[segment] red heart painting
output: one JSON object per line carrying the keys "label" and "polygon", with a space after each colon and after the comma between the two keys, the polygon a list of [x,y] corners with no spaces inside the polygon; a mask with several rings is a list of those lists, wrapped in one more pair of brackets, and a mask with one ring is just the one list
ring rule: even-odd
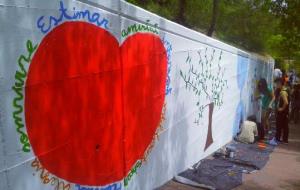
{"label": "red heart painting", "polygon": [[127,38],[121,47],[115,37],[105,30],[94,25],[84,22],[65,22],[54,29],[45,36],[36,51],[29,68],[25,92],[25,114],[27,130],[32,149],[44,168],[53,174],[70,182],[86,185],[104,185],[121,180],[126,176],[137,160],[142,158],[147,148],[151,144],[160,121],[165,95],[167,64],[166,51],[160,38],[154,34],[146,33],[137,33]]}

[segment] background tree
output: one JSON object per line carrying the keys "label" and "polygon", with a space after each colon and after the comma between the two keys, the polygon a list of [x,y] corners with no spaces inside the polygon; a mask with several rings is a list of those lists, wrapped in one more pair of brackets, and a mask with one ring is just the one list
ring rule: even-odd
{"label": "background tree", "polygon": [[214,37],[245,50],[265,55],[268,54],[275,58],[277,65],[287,67],[286,60],[294,60],[293,64],[296,69],[298,65],[300,74],[300,16],[299,12],[300,8],[300,0],[127,0],[130,2],[157,14],[193,29]]}
{"label": "background tree", "polygon": [[218,10],[219,4],[219,0],[213,0],[212,18],[211,19],[210,26],[208,30],[207,35],[211,37],[213,33],[215,30],[215,28],[217,20]]}
{"label": "background tree", "polygon": [[299,12],[300,8],[300,0],[273,0],[272,3],[272,11],[280,20],[279,29],[280,27],[280,43],[278,43],[274,46],[276,54],[275,57],[282,62],[286,59],[288,63],[292,60],[292,64],[288,67],[296,69],[300,74],[300,16]]}
{"label": "background tree", "polygon": [[180,0],[178,6],[179,4],[179,9],[177,13],[176,20],[179,24],[181,24],[186,25],[185,16],[186,4],[186,0]]}

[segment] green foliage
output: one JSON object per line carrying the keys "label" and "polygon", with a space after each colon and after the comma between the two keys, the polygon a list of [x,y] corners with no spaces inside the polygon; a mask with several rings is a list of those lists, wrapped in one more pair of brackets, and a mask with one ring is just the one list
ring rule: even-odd
{"label": "green foliage", "polygon": [[209,27],[211,18],[212,4],[212,0],[200,0],[202,1],[196,0],[189,0],[187,4],[187,6],[185,16],[187,21],[186,21],[189,26],[192,26],[192,28],[197,29],[201,31],[206,33],[206,32]]}
{"label": "green foliage", "polygon": [[[268,54],[279,60],[279,63],[286,59],[294,59],[296,64],[300,63],[300,0],[220,0],[218,6],[218,12],[217,16],[216,29],[213,36],[228,43],[246,50],[263,54]],[[199,31],[206,34],[210,26],[212,18],[213,0],[185,0],[182,5],[182,0],[129,0],[127,1],[142,7],[150,11],[174,21],[182,23],[188,27]],[[182,10],[183,22],[178,20],[178,16]],[[184,7],[179,6],[184,5]]]}
{"label": "green foliage", "polygon": [[300,52],[300,16],[299,12],[300,8],[300,1],[298,0],[276,0],[275,2],[274,0],[273,10],[281,20],[280,25],[281,32],[284,37],[284,41],[281,45],[282,49],[284,49],[285,50],[286,54],[282,54],[288,57],[295,56]]}
{"label": "green foliage", "polygon": [[274,33],[274,29],[276,30],[277,25],[277,21],[265,5],[261,3],[263,1],[256,1],[252,0],[246,1],[239,1],[231,0],[229,1],[222,1],[221,5],[219,18],[217,26],[217,37],[226,42],[231,43],[240,47],[247,50],[262,53],[264,53],[268,51],[267,39]]}
{"label": "green foliage", "polygon": [[139,6],[143,8],[159,15],[166,18],[171,20],[175,20],[177,13],[178,15],[179,7],[179,0],[127,0],[127,2],[129,2],[135,5]]}
{"label": "green foliage", "polygon": [[271,9],[274,14],[281,20],[279,25],[281,37],[280,43],[274,45],[276,54],[275,56],[282,60],[289,60],[287,65],[282,63],[283,67],[287,67],[290,69],[296,69],[300,75],[300,16],[299,12],[300,8],[300,0],[274,0],[272,2]]}

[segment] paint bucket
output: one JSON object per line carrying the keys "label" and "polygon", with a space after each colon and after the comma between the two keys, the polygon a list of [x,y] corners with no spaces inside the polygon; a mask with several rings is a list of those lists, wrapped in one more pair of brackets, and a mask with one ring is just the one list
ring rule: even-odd
{"label": "paint bucket", "polygon": [[236,148],[236,147],[229,145],[230,146],[226,146],[226,157],[233,158],[235,156]]}

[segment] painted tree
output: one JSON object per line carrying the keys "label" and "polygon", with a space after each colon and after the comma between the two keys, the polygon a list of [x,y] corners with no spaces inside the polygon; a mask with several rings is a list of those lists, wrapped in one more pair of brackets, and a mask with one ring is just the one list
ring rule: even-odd
{"label": "painted tree", "polygon": [[[223,105],[223,101],[224,89],[228,88],[227,81],[228,80],[224,80],[225,68],[222,68],[220,64],[222,57],[223,52],[222,51],[217,55],[216,50],[212,48],[212,53],[208,56],[208,47],[203,51],[197,51],[197,60],[193,61],[191,57],[189,51],[185,62],[188,66],[188,71],[186,72],[180,70],[180,75],[184,81],[186,89],[193,92],[197,99],[196,105],[198,109],[197,110],[198,112],[194,122],[198,125],[203,116],[203,112],[207,106],[209,110],[208,120],[209,119],[208,125],[208,129],[206,143],[204,150],[205,150],[213,143],[212,130],[212,121],[213,111],[215,106],[219,107]],[[200,102],[205,99],[210,103],[206,104],[202,102]]]}

